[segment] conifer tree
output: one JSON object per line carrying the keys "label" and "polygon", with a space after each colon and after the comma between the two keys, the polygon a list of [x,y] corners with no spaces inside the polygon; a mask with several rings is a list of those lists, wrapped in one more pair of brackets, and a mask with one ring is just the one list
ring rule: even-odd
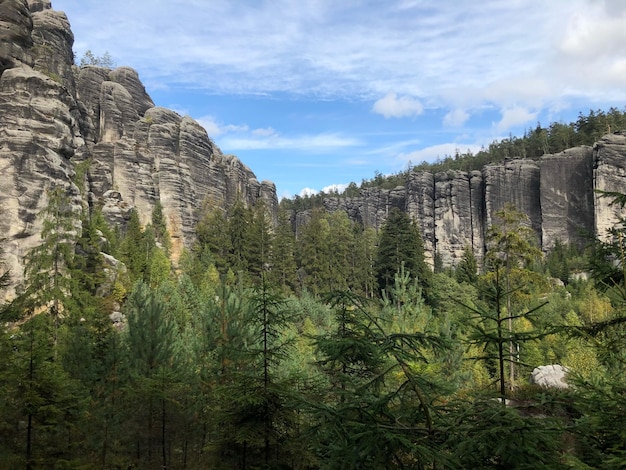
{"label": "conifer tree", "polygon": [[[130,364],[131,380],[129,384],[135,404],[135,419],[137,446],[144,449],[146,462],[154,465],[158,460],[163,467],[167,467],[170,458],[169,449],[168,418],[172,403],[170,395],[177,378],[174,326],[167,314],[166,305],[156,292],[152,291],[140,280],[135,286],[126,304],[128,326],[126,338]],[[160,447],[160,460],[154,451]]]}
{"label": "conifer tree", "polygon": [[147,271],[149,254],[155,241],[147,239],[144,234],[137,211],[134,208],[131,213],[121,245],[120,250],[122,258],[126,265],[130,276],[131,283],[143,279]]}
{"label": "conifer tree", "polygon": [[471,247],[468,246],[464,249],[462,258],[455,270],[455,275],[457,282],[461,283],[464,282],[473,285],[475,285],[478,279],[478,266],[476,258]]}
{"label": "conifer tree", "polygon": [[55,346],[66,300],[71,296],[73,286],[70,270],[74,264],[75,250],[78,226],[76,214],[72,207],[70,199],[64,188],[57,187],[48,191],[48,203],[40,215],[43,219],[41,233],[42,243],[27,253],[25,267],[25,289],[18,302],[23,304],[27,313],[31,314],[41,309],[45,309],[52,318],[54,339]]}
{"label": "conifer tree", "polygon": [[377,273],[378,285],[381,290],[385,290],[393,286],[395,277],[402,267],[409,273],[412,278],[418,279],[423,289],[424,296],[428,299],[430,278],[432,274],[424,259],[424,248],[419,230],[414,222],[410,218],[407,213],[397,208],[393,208],[390,213],[381,230],[377,259]]}
{"label": "conifer tree", "polygon": [[[434,334],[406,330],[401,325],[378,316],[368,308],[362,299],[352,294],[337,292],[330,298],[336,314],[336,326],[333,331],[315,338],[319,366],[328,377],[330,388],[322,396],[325,400],[315,402],[312,411],[317,450],[322,468],[426,468],[446,462],[446,456],[439,451],[434,410],[434,399],[442,392],[434,381],[420,373],[420,366],[428,364],[435,350],[446,347],[446,340]],[[407,312],[405,319],[412,315]]]}
{"label": "conifer tree", "polygon": [[242,201],[238,199],[232,208],[228,211],[227,229],[227,233],[230,239],[230,250],[228,258],[231,270],[236,273],[245,273],[249,266],[248,262],[249,238],[250,225],[252,222],[252,212],[244,206]]}
{"label": "conifer tree", "polygon": [[163,212],[163,207],[160,201],[157,201],[153,209],[151,219],[151,224],[154,230],[155,238],[156,241],[167,254],[169,254],[171,247],[171,241],[167,226],[167,222]]}
{"label": "conifer tree", "polygon": [[202,262],[205,267],[212,264],[216,267],[220,274],[225,275],[230,267],[230,254],[232,250],[232,244],[229,232],[227,218],[223,211],[219,209],[214,209],[201,218],[196,227],[197,241],[193,248],[196,258]]}
{"label": "conifer tree", "polygon": [[490,292],[491,299],[496,303],[497,315],[504,315],[507,319],[508,334],[511,338],[509,345],[509,385],[512,389],[515,385],[516,365],[519,361],[518,356],[519,345],[513,340],[514,320],[527,315],[527,313],[518,314],[514,310],[514,295],[520,295],[534,285],[543,284],[543,277],[539,274],[532,271],[532,267],[541,257],[541,252],[536,245],[534,232],[528,225],[528,217],[519,211],[511,204],[507,204],[504,208],[495,213],[495,222],[489,229],[486,237],[488,246],[485,262],[488,272],[484,279],[492,286],[486,289]]}
{"label": "conifer tree", "polygon": [[325,217],[324,212],[318,209],[314,209],[311,214],[311,218],[305,226],[301,228],[297,241],[297,256],[299,267],[301,268],[302,284],[304,288],[309,289],[314,292],[326,292],[333,290],[332,275],[330,271],[332,252],[332,241],[329,223]]}
{"label": "conifer tree", "polygon": [[273,249],[271,255],[271,269],[268,276],[272,284],[279,285],[286,292],[293,292],[297,290],[297,269],[295,257],[295,236],[286,212],[284,209],[279,209],[277,226],[275,232]]}
{"label": "conifer tree", "polygon": [[245,233],[245,262],[248,274],[256,285],[260,285],[265,278],[266,274],[270,267],[270,263],[274,242],[274,238],[267,208],[263,202],[259,201],[250,212],[251,217]]}

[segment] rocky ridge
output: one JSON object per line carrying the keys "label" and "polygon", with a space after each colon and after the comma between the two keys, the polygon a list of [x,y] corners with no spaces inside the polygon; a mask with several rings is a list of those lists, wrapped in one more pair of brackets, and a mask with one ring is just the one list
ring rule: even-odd
{"label": "rocky ridge", "polygon": [[[74,38],[66,14],[53,10],[49,0],[0,0],[0,227],[0,236],[5,239],[5,257],[16,283],[20,281],[24,254],[39,242],[40,223],[36,216],[47,203],[46,190],[60,185],[66,189],[77,213],[87,206],[100,206],[110,222],[123,225],[134,207],[146,224],[157,201],[162,203],[176,252],[191,242],[201,200],[215,207],[226,207],[241,197],[247,205],[263,199],[274,214],[278,205],[274,183],[257,181],[253,172],[234,156],[224,155],[198,123],[154,104],[133,68],[75,67],[72,47]],[[363,189],[358,197],[324,199],[327,210],[345,210],[352,219],[368,227],[380,228],[393,206],[406,210],[419,224],[431,262],[437,252],[445,265],[455,265],[467,245],[480,257],[485,251],[485,234],[494,219],[495,212],[510,202],[526,213],[543,249],[548,250],[557,239],[565,243],[584,244],[586,234],[601,236],[616,222],[620,210],[594,190],[626,192],[626,134],[609,134],[591,147],[576,148],[535,161],[518,159],[487,166],[479,171],[411,172],[405,185],[389,190],[377,188]],[[296,228],[308,219],[306,211],[293,214]],[[79,164],[87,166],[84,179],[77,182],[75,170]]]}
{"label": "rocky ridge", "polygon": [[[132,208],[136,208],[143,223],[148,223],[156,201],[161,202],[173,243],[174,254],[191,241],[200,203],[204,201],[215,207],[226,207],[239,198],[251,205],[261,198],[275,215],[278,202],[274,184],[267,181],[259,182],[252,171],[234,156],[224,155],[196,121],[155,105],[142,84],[136,71],[128,67],[112,69],[93,66],[75,67],[72,49],[74,39],[66,14],[53,10],[50,0],[0,0],[0,209],[0,234],[5,240],[5,258],[15,284],[20,282],[25,252],[39,243],[41,224],[36,215],[47,205],[47,190],[62,185],[70,196],[77,215],[83,207],[101,206],[106,217],[114,224],[124,224]],[[76,179],[77,164],[83,164],[88,168],[82,181]]]}
{"label": "rocky ridge", "polygon": [[[324,199],[324,206],[328,211],[345,210],[351,218],[367,227],[380,228],[392,206],[406,211],[417,221],[423,237],[427,256],[432,264],[436,252],[445,266],[455,265],[461,258],[465,247],[471,247],[480,259],[486,250],[485,234],[494,221],[494,214],[508,203],[525,213],[542,249],[547,252],[556,241],[583,246],[587,241],[589,235],[603,237],[608,229],[615,224],[622,211],[618,207],[610,205],[610,199],[601,197],[597,191],[626,192],[626,133],[607,134],[592,147],[585,146],[569,149],[556,155],[544,155],[540,160],[514,159],[485,166],[481,171],[414,172],[409,174],[405,185],[389,190],[367,188],[362,190],[359,196],[350,198],[328,197]],[[306,211],[294,215],[294,224],[303,223],[307,218]]]}

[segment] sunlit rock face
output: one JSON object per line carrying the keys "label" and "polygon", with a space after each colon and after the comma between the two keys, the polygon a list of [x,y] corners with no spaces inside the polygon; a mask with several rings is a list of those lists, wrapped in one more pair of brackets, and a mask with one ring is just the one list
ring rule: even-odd
{"label": "sunlit rock face", "polygon": [[[553,247],[556,241],[583,247],[591,236],[606,237],[607,231],[625,214],[623,209],[601,196],[601,191],[626,193],[626,135],[618,133],[605,136],[592,147],[584,146],[573,148],[554,155],[544,155],[540,160],[512,159],[499,163],[487,165],[479,171],[414,172],[409,174],[405,185],[389,190],[374,188],[363,189],[358,197],[345,198],[327,197],[323,202],[328,211],[345,210],[351,219],[367,227],[381,228],[392,206],[408,211],[421,230],[427,258],[431,263],[437,253],[444,266],[455,266],[461,258],[466,247],[471,248],[479,260],[483,258],[487,245],[486,235],[491,225],[497,223],[497,212],[510,204],[528,216],[528,226],[534,231],[538,246],[547,252]],[[300,214],[294,214],[293,220],[296,227],[307,220]]]}
{"label": "sunlit rock face", "polygon": [[[166,109],[155,107],[136,71],[129,67],[109,68],[95,66],[75,67],[72,49],[74,39],[66,14],[52,9],[49,0],[0,0],[0,211],[0,236],[4,238],[6,264],[11,270],[14,286],[22,280],[23,257],[30,248],[40,243],[41,221],[38,216],[47,203],[47,189],[62,186],[69,194],[78,217],[81,210],[99,206],[111,223],[124,225],[134,207],[144,224],[149,222],[155,203],[161,202],[172,238],[175,254],[191,242],[201,205],[205,200],[209,207],[227,207],[238,199],[249,205],[263,199],[272,215],[276,214],[278,203],[274,183],[257,181],[252,171],[235,157],[223,155],[198,122]],[[78,164],[88,167],[81,182],[76,179]]]}
{"label": "sunlit rock face", "polygon": [[602,192],[611,192],[626,193],[626,134],[608,134],[593,146],[594,165],[594,189],[601,191],[593,193],[594,201],[595,231],[601,239],[606,239],[608,230],[614,227],[620,218],[625,216],[624,210],[616,204],[611,204],[613,198],[603,197]]}

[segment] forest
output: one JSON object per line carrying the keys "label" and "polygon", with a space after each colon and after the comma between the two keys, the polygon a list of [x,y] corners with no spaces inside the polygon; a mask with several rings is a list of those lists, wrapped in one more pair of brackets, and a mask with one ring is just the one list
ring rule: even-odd
{"label": "forest", "polygon": [[[352,222],[345,213],[312,209],[310,220],[294,234],[286,203],[281,209],[275,225],[263,204],[248,208],[240,201],[227,210],[203,207],[194,244],[177,257],[174,252],[161,206],[157,203],[149,225],[143,226],[134,211],[124,231],[109,226],[96,206],[77,214],[63,191],[52,189],[42,214],[41,243],[27,254],[24,280],[13,299],[1,306],[0,361],[0,463],[2,468],[107,469],[456,469],[625,468],[626,462],[626,287],[623,219],[602,238],[591,237],[585,249],[557,243],[551,253],[542,253],[524,215],[511,205],[503,208],[487,234],[487,253],[478,260],[469,247],[456,267],[428,266],[418,226],[405,212],[393,209],[379,232]],[[567,368],[567,389],[549,389],[528,383],[534,367],[557,363]],[[0,263],[0,284],[6,289],[12,274]],[[603,194],[623,208],[626,195]]]}

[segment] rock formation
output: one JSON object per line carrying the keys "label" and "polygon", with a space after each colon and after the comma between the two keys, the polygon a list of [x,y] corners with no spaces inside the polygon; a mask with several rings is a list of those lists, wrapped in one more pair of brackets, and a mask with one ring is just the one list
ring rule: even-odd
{"label": "rock formation", "polygon": [[[83,208],[99,206],[111,223],[124,224],[132,208],[136,208],[143,223],[148,223],[155,203],[161,201],[172,239],[175,254],[192,239],[201,201],[217,207],[226,207],[239,198],[251,205],[261,198],[275,215],[278,202],[274,185],[270,182],[258,182],[253,172],[235,157],[222,154],[199,124],[192,119],[154,105],[135,71],[128,67],[112,69],[97,66],[75,67],[72,48],[74,38],[66,14],[52,10],[50,0],[0,0],[0,212],[0,236],[4,238],[5,258],[15,284],[20,282],[25,252],[39,243],[40,223],[36,216],[47,204],[46,190],[62,185],[70,195],[77,213]],[[76,169],[79,164],[87,168],[84,179],[78,180]]]}
{"label": "rock formation", "polygon": [[[47,203],[47,189],[60,186],[65,188],[77,213],[87,207],[100,207],[111,223],[124,225],[132,208],[136,208],[143,223],[149,222],[154,204],[161,202],[176,253],[191,240],[202,200],[215,207],[227,207],[240,197],[249,206],[262,199],[275,215],[278,202],[274,185],[269,181],[258,182],[251,170],[235,157],[223,154],[197,122],[167,109],[156,107],[133,68],[75,67],[72,49],[73,37],[66,14],[52,10],[50,0],[0,0],[0,238],[4,238],[5,257],[15,283],[20,282],[25,252],[39,243],[40,223],[36,216]],[[580,147],[534,161],[514,159],[486,166],[481,171],[410,172],[405,185],[389,190],[377,188],[363,189],[358,197],[344,198],[330,197],[323,200],[328,211],[345,210],[351,218],[367,227],[380,228],[393,206],[407,211],[417,222],[423,235],[427,256],[432,261],[437,252],[445,265],[455,265],[468,245],[479,258],[485,253],[485,235],[499,209],[509,202],[526,213],[542,248],[548,251],[555,241],[584,245],[587,233],[602,237],[616,221],[621,211],[595,190],[626,192],[626,134],[609,134],[592,147]],[[292,215],[296,227],[308,219],[305,211]]]}
{"label": "rock formation", "polygon": [[544,388],[553,389],[565,389],[569,388],[566,378],[568,371],[566,367],[556,364],[548,365],[536,367],[532,372],[530,378],[530,383]]}
{"label": "rock formation", "polygon": [[[367,227],[381,228],[391,207],[399,207],[408,212],[419,225],[424,241],[427,259],[432,260],[437,252],[445,266],[455,265],[462,256],[465,247],[471,247],[479,259],[485,254],[485,234],[494,221],[495,213],[509,203],[528,216],[530,226],[536,234],[539,246],[545,251],[550,250],[557,239],[563,243],[584,246],[590,236],[604,237],[623,212],[620,208],[610,204],[611,198],[603,198],[598,191],[626,192],[626,134],[617,133],[604,136],[593,148],[585,146],[569,149],[556,155],[544,155],[540,160],[512,159],[486,166],[480,171],[450,171],[434,174],[427,172],[411,172],[405,185],[389,190],[368,188],[361,190],[360,196],[348,198],[329,197],[323,200],[327,210],[345,210],[351,218]],[[307,219],[297,213],[294,218],[295,223]]]}

